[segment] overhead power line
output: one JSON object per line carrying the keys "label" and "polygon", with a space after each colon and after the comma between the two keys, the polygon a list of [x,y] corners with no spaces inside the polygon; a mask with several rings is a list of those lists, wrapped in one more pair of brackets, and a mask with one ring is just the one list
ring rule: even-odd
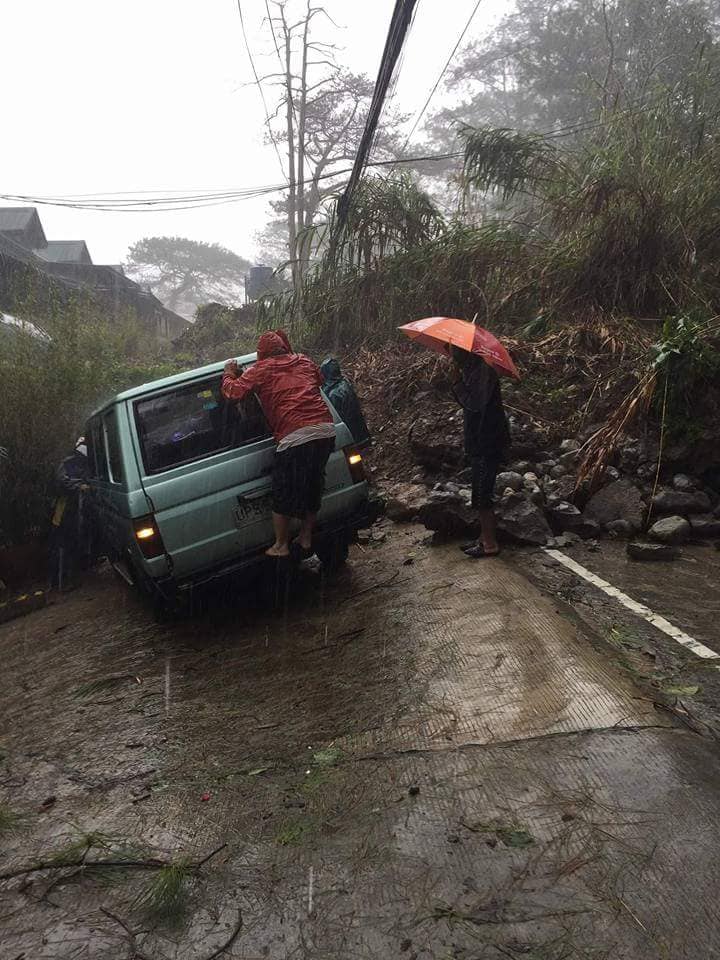
{"label": "overhead power line", "polygon": [[[0,194],[0,200],[28,204],[65,207],[84,210],[99,210],[107,212],[166,212],[177,210],[199,209],[208,206],[217,206],[260,197],[288,190],[288,183],[267,185],[242,189],[210,192],[197,192],[184,195],[170,191],[161,196],[146,198],[119,193],[110,193],[103,195],[36,196],[20,194]],[[395,165],[458,159],[464,155],[461,151],[368,162],[366,167],[382,167]],[[305,184],[344,176],[353,170],[350,166],[314,177]],[[136,194],[144,193],[138,190]]]}
{"label": "overhead power line", "polygon": [[417,0],[396,0],[394,9],[376,80],[374,91],[363,132],[348,182],[342,195],[339,200],[337,210],[337,231],[341,232],[346,221],[351,197],[366,165],[384,103],[393,75],[396,63],[401,52]]}
{"label": "overhead power line", "polygon": [[477,0],[473,9],[464,27],[442,69],[423,106],[417,116],[403,146],[403,154],[407,148],[408,144],[426,111],[442,80],[450,64],[473,21],[482,1],[483,0]]}
{"label": "overhead power line", "polygon": [[257,71],[246,31],[241,0],[237,0],[237,5],[243,38],[256,84],[259,90],[264,110],[265,124],[268,130],[280,167],[282,175],[287,179],[279,149],[269,118],[270,114],[262,84]]}

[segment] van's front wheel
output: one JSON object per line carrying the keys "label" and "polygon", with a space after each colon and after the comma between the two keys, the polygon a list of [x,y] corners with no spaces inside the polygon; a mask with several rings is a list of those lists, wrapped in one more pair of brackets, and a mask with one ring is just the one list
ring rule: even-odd
{"label": "van's front wheel", "polygon": [[349,552],[349,543],[347,537],[343,535],[340,535],[331,539],[322,541],[315,546],[315,550],[316,554],[323,566],[329,570],[338,570],[344,565],[348,558]]}

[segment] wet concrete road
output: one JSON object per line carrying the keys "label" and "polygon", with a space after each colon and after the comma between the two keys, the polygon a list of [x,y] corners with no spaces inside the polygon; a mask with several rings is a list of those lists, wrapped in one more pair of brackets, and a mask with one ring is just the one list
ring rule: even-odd
{"label": "wet concrete road", "polygon": [[[284,610],[269,613],[255,593],[238,594],[192,622],[160,628],[109,575],[101,573],[79,591],[46,610],[0,627],[2,726],[0,737],[0,873],[32,867],[37,861],[87,865],[46,869],[0,881],[0,958],[209,958],[236,933],[223,956],[238,958],[489,958],[678,960],[720,957],[720,812],[717,800],[720,766],[716,742],[680,725],[614,664],[612,654],[510,562],[468,563],[454,546],[427,548],[422,529],[387,527],[387,541],[354,553],[349,569],[329,585],[313,569],[304,572]],[[156,868],[93,867],[89,861],[172,859],[188,898],[173,920],[150,911]],[[193,871],[182,859],[196,860],[226,844],[205,866]]]}

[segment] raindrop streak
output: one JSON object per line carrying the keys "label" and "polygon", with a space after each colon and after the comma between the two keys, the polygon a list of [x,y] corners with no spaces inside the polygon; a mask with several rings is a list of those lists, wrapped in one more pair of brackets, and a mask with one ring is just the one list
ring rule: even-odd
{"label": "raindrop streak", "polygon": [[170,708],[170,659],[169,655],[166,659],[165,670],[165,712],[166,716],[169,716]]}
{"label": "raindrop streak", "polygon": [[309,866],[308,885],[308,915],[312,915],[313,909],[314,883],[314,870],[313,866]]}

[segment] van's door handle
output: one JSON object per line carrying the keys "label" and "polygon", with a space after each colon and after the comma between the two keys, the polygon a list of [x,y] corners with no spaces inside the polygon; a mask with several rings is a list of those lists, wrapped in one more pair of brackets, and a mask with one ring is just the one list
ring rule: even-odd
{"label": "van's door handle", "polygon": [[264,487],[257,490],[243,495],[240,499],[249,500],[253,500],[261,498],[265,496],[269,493],[270,489],[269,487]]}

